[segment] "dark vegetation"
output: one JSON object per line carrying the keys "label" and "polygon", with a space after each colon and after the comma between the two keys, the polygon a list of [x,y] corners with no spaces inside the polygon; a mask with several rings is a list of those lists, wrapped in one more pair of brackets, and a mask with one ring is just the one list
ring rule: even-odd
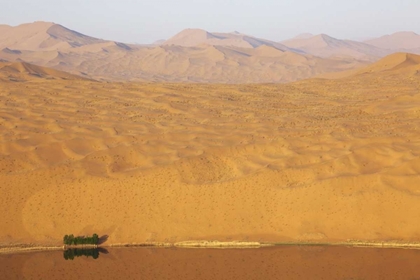
{"label": "dark vegetation", "polygon": [[97,248],[81,248],[83,249],[77,248],[74,248],[66,250],[63,252],[63,256],[65,260],[72,260],[76,257],[86,256],[87,257],[92,257],[93,259],[97,259],[99,256],[99,249]]}
{"label": "dark vegetation", "polygon": [[63,239],[64,244],[69,245],[83,245],[87,244],[92,245],[97,245],[100,240],[99,241],[99,237],[96,233],[91,236],[82,236],[74,237],[74,235],[73,234],[64,236]]}

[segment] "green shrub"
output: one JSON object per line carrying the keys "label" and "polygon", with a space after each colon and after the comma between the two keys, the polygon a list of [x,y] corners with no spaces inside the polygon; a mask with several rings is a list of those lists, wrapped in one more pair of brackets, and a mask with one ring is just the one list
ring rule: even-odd
{"label": "green shrub", "polygon": [[82,236],[74,237],[74,235],[73,234],[69,235],[65,235],[63,238],[63,243],[66,245],[79,245],[88,244],[97,245],[99,242],[99,237],[96,233],[91,236]]}

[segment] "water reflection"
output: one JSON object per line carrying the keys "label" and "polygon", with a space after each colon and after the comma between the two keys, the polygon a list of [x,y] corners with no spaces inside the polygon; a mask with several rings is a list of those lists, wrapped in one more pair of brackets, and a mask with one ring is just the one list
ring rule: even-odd
{"label": "water reflection", "polygon": [[[322,279],[367,279],[371,280],[420,279],[420,250],[365,248],[351,248],[334,246],[320,247],[279,246],[256,249],[195,249],[173,248],[109,248],[109,254],[104,254],[104,249],[98,249],[97,256],[101,258],[93,259],[93,252],[86,255],[73,252],[66,253],[68,260],[63,257],[63,251],[52,251],[5,255],[0,254],[0,279],[58,279],[62,280],[87,279],[114,279],[201,280],[276,280],[281,279],[294,280],[309,279],[313,280]],[[71,256],[75,260],[69,262]],[[75,255],[85,255],[79,258]]]}
{"label": "water reflection", "polygon": [[68,249],[63,252],[63,256],[65,260],[74,260],[74,258],[85,256],[87,257],[91,257],[94,259],[98,259],[99,257],[100,252],[105,254],[109,254],[107,250],[103,248],[71,248],[73,249]]}

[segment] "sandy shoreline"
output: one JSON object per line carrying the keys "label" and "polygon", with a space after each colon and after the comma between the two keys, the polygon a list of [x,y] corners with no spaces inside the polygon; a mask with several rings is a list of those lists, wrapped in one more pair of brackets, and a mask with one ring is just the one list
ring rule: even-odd
{"label": "sandy shoreline", "polygon": [[64,250],[78,248],[80,249],[85,248],[112,247],[116,248],[129,247],[153,247],[166,248],[170,247],[187,248],[203,248],[246,249],[253,249],[265,247],[296,246],[331,246],[356,247],[389,248],[420,249],[420,243],[416,242],[409,243],[396,241],[382,242],[358,241],[336,242],[237,242],[233,241],[229,242],[209,241],[188,241],[173,243],[161,243],[157,242],[139,243],[118,243],[92,247],[80,246],[51,246],[28,244],[17,244],[6,246],[0,246],[0,254],[10,254],[32,252]]}

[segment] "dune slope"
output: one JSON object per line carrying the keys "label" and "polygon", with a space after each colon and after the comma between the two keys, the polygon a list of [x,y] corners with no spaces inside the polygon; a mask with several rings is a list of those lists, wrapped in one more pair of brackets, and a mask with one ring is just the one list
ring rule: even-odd
{"label": "dune slope", "polygon": [[0,62],[0,80],[7,81],[21,81],[30,80],[34,78],[34,77],[50,79],[58,79],[79,80],[83,80],[84,78],[64,72],[23,62]]}
{"label": "dune slope", "polygon": [[413,32],[397,32],[390,35],[386,35],[381,37],[372,39],[365,41],[365,43],[381,48],[394,50],[395,51],[399,51],[403,50],[408,51],[418,49],[420,49],[420,35]]}
{"label": "dune slope", "polygon": [[406,76],[402,73],[381,79],[375,74],[359,75],[340,80],[309,80],[283,85],[240,85],[101,83],[79,80],[28,80],[24,82],[0,82],[0,212],[8,214],[0,216],[0,244],[25,243],[59,244],[66,233],[109,235],[108,244],[154,241],[173,242],[188,240],[308,241],[327,242],[354,240],[385,241],[390,240],[419,241],[420,235],[416,221],[420,208],[420,110],[420,79],[416,76]]}
{"label": "dune slope", "polygon": [[328,73],[318,76],[318,77],[330,79],[339,79],[349,77],[355,78],[361,75],[367,75],[371,78],[375,76],[379,79],[389,78],[390,76],[397,77],[404,79],[417,77],[420,76],[420,55],[413,54],[409,53],[395,53],[382,59],[377,62],[367,66],[356,69],[333,73]]}
{"label": "dune slope", "polygon": [[298,49],[306,53],[322,57],[341,56],[353,57],[369,61],[375,61],[377,58],[385,56],[391,53],[391,52],[368,44],[349,40],[340,40],[329,36],[325,34],[318,35],[307,38],[297,38],[281,42],[283,44],[291,48]]}

